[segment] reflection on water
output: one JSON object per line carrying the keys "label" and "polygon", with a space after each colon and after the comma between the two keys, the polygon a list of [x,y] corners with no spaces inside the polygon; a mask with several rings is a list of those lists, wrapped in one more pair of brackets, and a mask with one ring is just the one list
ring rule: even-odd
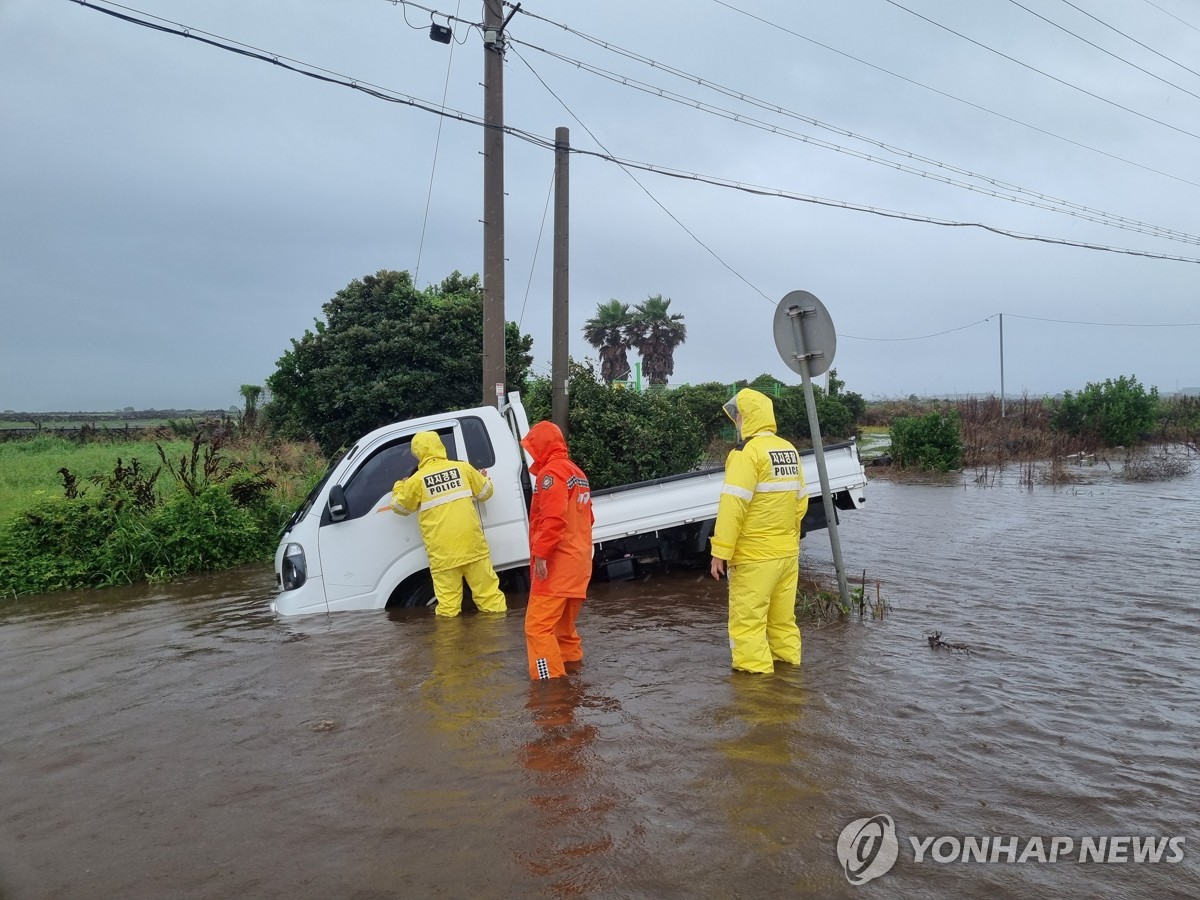
{"label": "reflection on water", "polygon": [[[1200,782],[1200,618],[1194,593],[1200,542],[1200,475],[1163,484],[1127,484],[1102,471],[1088,485],[1027,490],[1013,479],[944,487],[872,484],[866,511],[844,517],[841,534],[850,581],[879,579],[894,612],[885,620],[806,630],[804,665],[761,678],[729,672],[723,587],[695,571],[595,587],[580,621],[590,653],[582,672],[550,685],[530,685],[525,670],[522,611],[439,620],[423,610],[278,620],[266,609],[274,586],[269,568],[258,566],[180,582],[20,600],[0,606],[0,897],[515,897],[884,896],[888,897],[1193,896],[1200,892],[1194,794]],[[915,864],[907,841],[931,835],[1183,835],[1187,854],[1178,864]],[[863,889],[848,885],[834,850],[843,825],[874,814],[893,817],[902,848],[895,868]],[[830,569],[828,544],[820,533],[805,540],[808,565]],[[933,651],[924,638],[935,629],[971,653]]]}
{"label": "reflection on water", "polygon": [[597,726],[577,719],[576,712],[585,698],[586,686],[579,677],[530,682],[527,708],[537,732],[521,747],[518,757],[530,780],[530,831],[534,846],[519,853],[518,862],[532,873],[547,880],[547,890],[557,896],[590,896],[610,886],[605,880],[604,866],[597,866],[593,857],[602,857],[611,852],[615,841],[603,828],[608,812],[615,806],[615,799],[605,790],[601,767],[591,747],[597,736]]}

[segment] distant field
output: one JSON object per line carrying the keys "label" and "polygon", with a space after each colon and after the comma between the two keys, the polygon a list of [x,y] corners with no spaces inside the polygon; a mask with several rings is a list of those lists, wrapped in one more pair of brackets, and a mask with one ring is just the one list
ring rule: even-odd
{"label": "distant field", "polygon": [[[0,442],[0,522],[6,522],[23,509],[43,499],[63,496],[63,484],[59,469],[66,467],[85,485],[89,475],[111,473],[119,457],[126,467],[136,458],[143,469],[151,472],[162,464],[153,441],[112,442],[79,444],[58,436],[40,435],[30,439]],[[191,450],[192,440],[159,441],[170,458],[175,459]],[[160,477],[157,487],[163,491],[173,486],[170,478]]]}
{"label": "distant field", "polygon": [[47,418],[43,419],[0,419],[0,430],[19,430],[36,431],[40,426],[41,430],[50,431],[72,429],[78,429],[85,425],[98,429],[117,430],[165,426],[171,421],[179,421],[179,418],[169,419],[164,418],[142,419],[107,419],[98,417],[84,420]]}
{"label": "distant field", "polygon": [[226,415],[235,415],[237,411],[221,410],[130,410],[118,412],[69,412],[61,411],[39,412],[21,412],[7,411],[0,414],[0,431],[38,431],[76,430],[86,426],[100,430],[114,431],[165,426],[173,422],[219,418]]}

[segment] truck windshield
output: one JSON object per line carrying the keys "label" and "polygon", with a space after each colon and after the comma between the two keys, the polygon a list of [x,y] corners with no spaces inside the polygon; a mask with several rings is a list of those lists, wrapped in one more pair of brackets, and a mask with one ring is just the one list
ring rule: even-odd
{"label": "truck windshield", "polygon": [[289,533],[294,526],[305,517],[312,508],[323,488],[330,477],[340,458],[339,457],[332,461],[321,478],[308,494],[283,527],[280,538]]}

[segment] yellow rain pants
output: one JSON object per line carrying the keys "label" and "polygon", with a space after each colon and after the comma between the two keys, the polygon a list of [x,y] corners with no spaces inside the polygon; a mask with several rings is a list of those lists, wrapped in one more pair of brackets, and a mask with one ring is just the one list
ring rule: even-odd
{"label": "yellow rain pants", "polygon": [[487,556],[466,564],[431,572],[437,603],[434,611],[438,616],[453,617],[460,615],[463,598],[463,583],[464,577],[472,592],[472,598],[479,610],[485,612],[506,612],[506,599],[499,587],[498,578]]}
{"label": "yellow rain pants", "polygon": [[756,673],[773,673],[775,660],[797,665],[801,662],[801,637],[795,616],[796,593],[799,567],[797,557],[740,563],[729,567],[729,611],[728,626],[733,669]]}

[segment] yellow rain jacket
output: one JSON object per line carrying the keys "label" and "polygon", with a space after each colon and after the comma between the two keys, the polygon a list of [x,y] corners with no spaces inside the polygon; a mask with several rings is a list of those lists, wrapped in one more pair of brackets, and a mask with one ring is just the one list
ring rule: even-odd
{"label": "yellow rain jacket", "polygon": [[391,508],[402,516],[416,512],[432,572],[465,565],[490,555],[474,500],[485,501],[493,495],[492,482],[466,461],[449,461],[442,441],[435,432],[419,432],[412,437],[411,450],[419,465],[412,477],[394,483]]}
{"label": "yellow rain jacket", "polygon": [[770,398],[752,389],[742,389],[725,409],[734,418],[729,406],[735,405],[742,418],[741,433],[742,440],[727,457],[724,480],[712,542],[712,555],[735,565],[749,562],[798,557],[800,524],[808,508],[808,496],[798,452],[791,443],[777,436],[774,412]]}

